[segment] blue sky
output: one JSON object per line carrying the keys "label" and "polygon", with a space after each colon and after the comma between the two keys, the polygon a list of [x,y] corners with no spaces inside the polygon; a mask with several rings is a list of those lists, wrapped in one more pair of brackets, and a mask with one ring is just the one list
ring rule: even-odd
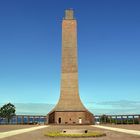
{"label": "blue sky", "polygon": [[[140,113],[138,109],[140,105],[140,17],[140,0],[66,0],[11,0],[1,0],[0,3],[0,104],[11,102],[17,105],[17,113],[32,113],[38,105],[41,109],[37,112],[44,114],[50,110],[59,99],[60,90],[61,56],[61,23],[64,16],[64,10],[68,8],[73,8],[75,11],[75,17],[78,23],[78,52],[79,74],[79,91],[81,99],[86,107],[96,114],[109,113],[107,114],[122,113]],[[28,112],[26,112],[25,105],[28,108]],[[125,102],[128,106],[123,107]]]}

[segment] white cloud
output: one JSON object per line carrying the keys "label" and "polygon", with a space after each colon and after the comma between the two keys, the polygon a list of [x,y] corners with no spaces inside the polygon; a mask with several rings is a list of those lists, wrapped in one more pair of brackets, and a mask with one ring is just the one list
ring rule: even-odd
{"label": "white cloud", "polygon": [[[104,114],[116,115],[116,114],[120,115],[121,114],[140,114],[140,109],[139,111],[140,105],[140,101],[135,101],[122,100],[118,101],[113,101],[95,102],[90,102],[86,103],[86,107],[95,115]],[[36,103],[15,103],[16,109],[16,114],[27,115],[25,114],[32,115],[45,115],[50,111],[52,110],[55,105],[54,104]],[[0,105],[2,105],[1,103]]]}
{"label": "white cloud", "polygon": [[27,115],[25,114],[32,115],[46,115],[50,110],[51,112],[51,109],[55,106],[52,104],[47,104],[43,103],[45,104],[41,103],[15,103],[16,109],[16,114],[20,114],[23,115],[21,114]]}
{"label": "white cloud", "polygon": [[111,115],[115,114],[113,115],[118,114],[140,114],[140,109],[139,111],[140,105],[140,101],[133,101],[125,100],[122,100],[118,101],[112,101],[96,102],[98,103],[93,102],[89,102],[88,101],[87,106],[92,113],[95,114],[109,114]]}

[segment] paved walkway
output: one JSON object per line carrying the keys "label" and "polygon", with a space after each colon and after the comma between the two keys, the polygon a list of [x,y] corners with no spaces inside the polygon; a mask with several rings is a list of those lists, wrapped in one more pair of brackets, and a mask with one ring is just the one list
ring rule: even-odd
{"label": "paved walkway", "polygon": [[27,132],[29,132],[40,129],[47,127],[50,127],[48,126],[38,126],[29,128],[22,129],[14,130],[6,132],[1,132],[0,135],[0,139],[12,136],[20,134]]}
{"label": "paved walkway", "polygon": [[98,125],[90,125],[93,127],[104,129],[110,130],[114,131],[121,132],[129,134],[138,135],[140,136],[140,131],[135,130],[131,130],[119,128],[110,127]]}

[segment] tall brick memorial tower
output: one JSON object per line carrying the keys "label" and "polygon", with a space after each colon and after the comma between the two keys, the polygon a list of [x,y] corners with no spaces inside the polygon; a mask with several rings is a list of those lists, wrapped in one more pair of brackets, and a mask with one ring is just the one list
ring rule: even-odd
{"label": "tall brick memorial tower", "polygon": [[48,123],[61,124],[92,124],[94,121],[93,114],[88,111],[84,106],[81,101],[79,96],[78,85],[78,72],[77,53],[77,22],[73,15],[74,15],[74,11],[70,9],[65,11],[65,17],[63,18],[62,25],[62,58],[61,77],[61,85],[60,98],[57,104],[53,110],[48,114]]}

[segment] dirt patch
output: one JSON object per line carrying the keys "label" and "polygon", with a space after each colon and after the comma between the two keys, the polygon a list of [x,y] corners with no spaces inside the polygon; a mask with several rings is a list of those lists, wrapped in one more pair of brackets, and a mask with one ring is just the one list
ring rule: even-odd
{"label": "dirt patch", "polygon": [[102,125],[104,126],[113,127],[126,129],[133,130],[139,130],[140,132],[140,125],[139,124],[135,125],[137,124],[130,124],[132,125],[127,124],[123,125],[117,125],[111,124],[113,125]]}
{"label": "dirt patch", "polygon": [[14,130],[26,128],[34,127],[36,125],[0,125],[0,132],[4,132]]}

